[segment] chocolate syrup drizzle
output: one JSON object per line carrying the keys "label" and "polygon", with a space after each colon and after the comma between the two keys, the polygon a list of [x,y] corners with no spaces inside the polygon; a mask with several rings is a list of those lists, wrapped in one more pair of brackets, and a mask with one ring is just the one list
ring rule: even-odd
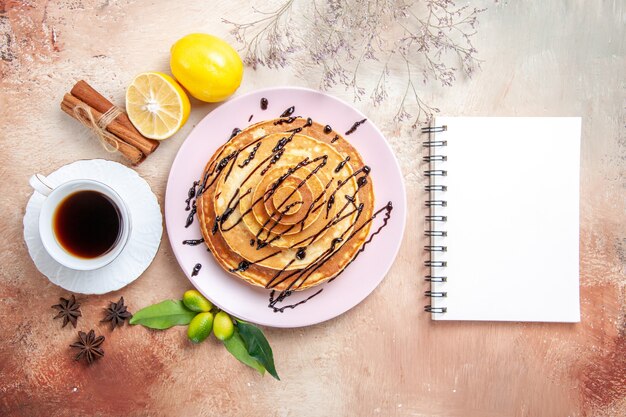
{"label": "chocolate syrup drizzle", "polygon": [[276,290],[272,290],[270,294],[268,307],[272,309],[274,313],[283,313],[287,309],[294,309],[298,306],[305,303],[314,297],[320,294],[323,290],[323,288],[305,299],[302,300],[293,304],[276,307],[277,303],[281,302],[290,295],[293,293],[291,292],[283,292],[279,293],[278,297],[274,298],[275,296]]}
{"label": "chocolate syrup drizzle", "polygon": [[187,198],[185,201],[186,205],[185,211],[189,211],[191,209],[190,204],[191,204],[191,200],[196,196],[196,189],[199,184],[199,182],[194,180],[193,184],[188,191]]}
{"label": "chocolate syrup drizzle", "polygon": [[[338,276],[363,252],[365,248],[382,229],[387,226],[393,207],[391,200],[357,227],[357,223],[361,220],[364,204],[356,205],[356,195],[367,183],[371,169],[366,165],[355,170],[349,177],[335,182],[333,177],[318,196],[310,203],[304,218],[270,239],[273,230],[291,208],[304,202],[296,201],[286,205],[287,201],[313,176],[327,163],[328,155],[321,155],[314,158],[305,158],[272,183],[266,192],[252,203],[250,208],[244,212],[226,228],[224,224],[234,212],[241,199],[252,192],[252,187],[243,192],[244,186],[257,171],[262,177],[279,161],[294,136],[313,123],[312,118],[307,118],[306,123],[299,127],[285,131],[286,135],[276,142],[270,155],[258,163],[241,184],[232,197],[223,213],[216,213],[212,233],[226,233],[242,222],[244,217],[252,212],[254,206],[269,200],[285,180],[304,167],[313,164],[313,169],[308,169],[309,173],[270,215],[250,244],[260,250],[299,225],[302,232],[307,218],[325,205],[327,222],[318,233],[293,244],[290,248],[298,248],[295,257],[269,280],[265,287],[271,290],[268,307],[275,312],[283,312],[287,309],[293,309],[321,293],[323,289],[294,304],[277,306],[295,291],[301,288],[310,276],[338,253],[343,245],[349,241],[384,212],[382,224],[363,244],[351,261],[328,282],[332,281]],[[235,166],[242,168],[252,163],[262,142],[268,135],[264,135],[242,148],[224,156],[224,148],[209,168],[201,182],[195,182],[188,194],[187,205],[193,197],[197,198],[217,180],[221,172],[226,170],[225,182]],[[347,221],[352,215],[356,215],[341,236],[333,239],[329,247],[302,269],[286,271],[295,261],[305,259],[307,246],[316,240],[322,233],[341,222]],[[333,218],[328,219],[329,213],[333,205],[339,203],[335,195],[353,178],[357,179],[357,190],[351,195],[345,193],[342,205]],[[252,266],[283,252],[279,250],[255,261],[243,260],[236,267],[228,270],[233,273],[246,271]],[[302,118],[293,115],[296,107],[292,106],[282,113],[279,120],[275,121],[275,125],[290,124]],[[194,199],[187,221],[186,228],[190,225],[197,210]],[[338,174],[351,159],[348,155],[333,171]],[[292,277],[291,283],[276,296],[276,287]],[[356,122],[345,134],[352,134],[366,119]],[[241,163],[237,165],[238,156],[248,148],[248,156]],[[334,183],[335,187],[327,201],[319,202]],[[182,241],[187,245],[196,245],[202,243],[203,239]],[[262,110],[267,109],[267,98],[260,101]],[[196,264],[192,276],[197,275],[202,265]],[[229,140],[241,132],[237,127],[233,131]],[[333,132],[329,125],[324,128],[325,133]],[[339,135],[335,135],[331,142],[339,140]]]}
{"label": "chocolate syrup drizzle", "polygon": [[237,128],[234,128],[227,142],[234,138],[236,136],[240,133],[242,132],[242,130],[236,127]]}
{"label": "chocolate syrup drizzle", "polygon": [[349,155],[342,161],[341,161],[335,169],[334,171],[335,173],[339,173],[344,166],[345,166],[348,161],[350,161],[350,157]]}
{"label": "chocolate syrup drizzle", "polygon": [[183,245],[196,246],[204,242],[204,238],[199,238],[201,239],[197,239],[183,240],[182,243]]}
{"label": "chocolate syrup drizzle", "polygon": [[238,168],[243,168],[251,162],[254,158],[259,147],[260,147],[261,143],[257,143],[251,151],[248,156],[242,163],[242,164],[237,165],[240,167]]}
{"label": "chocolate syrup drizzle", "polygon": [[260,106],[261,110],[267,110],[268,106],[268,102],[267,98],[261,98],[260,102]]}
{"label": "chocolate syrup drizzle", "polygon": [[191,210],[188,216],[187,217],[185,225],[185,228],[187,228],[193,223],[194,217],[197,211],[196,201],[194,198],[192,205]]}
{"label": "chocolate syrup drizzle", "polygon": [[367,119],[362,119],[362,120],[355,122],[349,130],[345,132],[345,135],[349,135],[355,132],[360,125],[361,125],[367,121]]}
{"label": "chocolate syrup drizzle", "polygon": [[198,275],[200,270],[202,267],[203,266],[199,263],[197,263],[194,267],[191,273],[192,278],[193,277]]}
{"label": "chocolate syrup drizzle", "polygon": [[288,117],[286,116],[282,116],[280,117],[285,117],[287,118],[280,119],[275,121],[273,124],[276,125],[290,124],[292,123],[300,117],[296,116],[292,116]]}
{"label": "chocolate syrup drizzle", "polygon": [[249,123],[252,119],[254,115],[252,113],[249,117],[248,121]]}
{"label": "chocolate syrup drizzle", "polygon": [[295,110],[295,106],[291,106],[282,113],[279,117],[287,117],[291,116],[294,112]]}

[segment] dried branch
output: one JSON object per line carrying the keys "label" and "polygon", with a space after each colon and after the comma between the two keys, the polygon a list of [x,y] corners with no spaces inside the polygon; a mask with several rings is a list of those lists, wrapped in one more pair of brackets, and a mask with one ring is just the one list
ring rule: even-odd
{"label": "dried branch", "polygon": [[[244,62],[255,69],[260,65],[270,68],[283,68],[294,58],[301,66],[321,72],[319,88],[325,91],[339,85],[353,92],[354,101],[362,100],[367,94],[374,105],[378,105],[392,96],[403,96],[394,119],[398,121],[413,120],[413,126],[427,122],[439,110],[425,103],[416,86],[436,82],[443,86],[452,86],[459,74],[470,77],[481,64],[471,38],[475,35],[479,14],[485,10],[458,5],[452,0],[372,0],[368,1],[348,0],[287,0],[276,10],[268,12],[254,11],[260,18],[248,23],[238,23],[222,20],[233,27],[231,32],[243,47]],[[380,72],[374,85],[366,85],[361,82],[363,74],[373,70]],[[404,79],[404,90],[393,91],[395,85],[401,85]]]}

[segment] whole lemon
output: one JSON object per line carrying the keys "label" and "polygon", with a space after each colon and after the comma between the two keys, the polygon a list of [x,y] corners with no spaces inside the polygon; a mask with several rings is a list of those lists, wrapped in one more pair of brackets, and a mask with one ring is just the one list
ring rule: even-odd
{"label": "whole lemon", "polygon": [[170,65],[172,73],[179,83],[183,85],[193,97],[206,102],[217,102],[222,101],[235,92],[241,83],[243,72],[243,64],[239,55],[228,43],[217,37],[208,34],[196,33],[187,35],[176,42],[171,49]]}

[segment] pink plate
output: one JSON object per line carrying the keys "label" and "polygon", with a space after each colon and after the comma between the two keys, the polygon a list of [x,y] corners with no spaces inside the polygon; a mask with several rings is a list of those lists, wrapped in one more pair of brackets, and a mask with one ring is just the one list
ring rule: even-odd
{"label": "pink plate", "polygon": [[[252,286],[224,271],[214,260],[204,243],[196,246],[182,245],[183,240],[202,238],[197,219],[186,229],[185,224],[190,211],[185,211],[187,194],[194,181],[199,179],[207,162],[213,154],[230,136],[234,128],[244,128],[253,123],[278,117],[285,109],[295,105],[295,115],[310,117],[319,123],[331,125],[336,131],[345,132],[357,121],[366,117],[347,103],[317,91],[303,88],[279,87],[252,92],[228,101],[211,112],[197,125],[180,148],[170,171],[165,200],[165,219],[170,242],[178,262],[194,286],[217,306],[239,318],[263,325],[278,327],[297,327],[315,324],[336,317],[358,304],[378,286],[392,265],[400,246],[405,226],[406,198],[402,175],[396,159],[389,145],[379,130],[368,120],[352,134],[345,137],[356,147],[370,167],[376,200],[375,210],[392,201],[393,207],[388,225],[367,246],[364,252],[337,279],[305,291],[294,293],[284,300],[284,305],[296,303],[323,289],[321,293],[295,308],[277,312],[268,307],[270,291]],[[371,230],[375,231],[382,223],[382,213],[373,222]],[[260,108],[260,98],[267,98],[269,104],[265,111]],[[203,265],[196,277],[190,276],[197,263]]]}

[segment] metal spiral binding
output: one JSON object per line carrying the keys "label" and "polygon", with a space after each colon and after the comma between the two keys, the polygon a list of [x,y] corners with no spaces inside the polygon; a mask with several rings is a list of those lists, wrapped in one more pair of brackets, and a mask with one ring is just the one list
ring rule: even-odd
{"label": "metal spiral binding", "polygon": [[427,141],[422,144],[426,147],[431,147],[429,148],[435,147],[447,146],[447,141]]}
{"label": "metal spiral binding", "polygon": [[447,262],[443,261],[437,261],[427,260],[429,261],[425,261],[425,266],[433,268],[443,268],[447,266]]}
{"label": "metal spiral binding", "polygon": [[447,216],[437,216],[427,215],[426,217],[426,221],[435,222],[446,222],[447,220]]}
{"label": "metal spiral binding", "polygon": [[447,191],[447,186],[443,185],[426,185],[425,188],[425,190],[429,192],[432,191]]}
{"label": "metal spiral binding", "polygon": [[447,156],[441,155],[428,155],[423,157],[423,161],[427,162],[442,161],[440,162],[447,161]]}
{"label": "metal spiral binding", "polygon": [[425,176],[429,177],[436,176],[447,176],[447,171],[445,170],[428,170],[424,171]]}
{"label": "metal spiral binding", "polygon": [[428,282],[447,282],[447,277],[445,276],[435,276],[427,275],[424,279]]}
{"label": "metal spiral binding", "polygon": [[431,126],[425,127],[421,129],[422,133],[434,133],[447,131],[447,126],[445,125],[441,125],[443,126]]}
{"label": "metal spiral binding", "polygon": [[438,297],[439,298],[447,297],[447,292],[440,292],[427,291],[426,290],[425,295],[432,298]]}
{"label": "metal spiral binding", "polygon": [[445,313],[447,312],[447,308],[445,307],[432,307],[431,305],[427,305],[423,308],[426,312],[435,313]]}
{"label": "metal spiral binding", "polygon": [[447,232],[445,231],[427,230],[426,229],[425,234],[426,236],[433,237],[431,236],[445,237],[447,236]]}
{"label": "metal spiral binding", "polygon": [[[447,192],[447,186],[439,183],[435,184],[436,180],[440,181],[447,176],[447,170],[441,168],[438,164],[447,161],[447,156],[442,154],[441,150],[436,148],[443,148],[447,146],[447,141],[434,138],[433,134],[447,131],[447,126],[433,126],[422,128],[421,132],[428,135],[428,139],[422,145],[428,149],[428,154],[421,159],[428,164],[428,169],[424,171],[424,175],[429,179],[429,184],[425,186],[425,190],[431,197],[424,202],[431,212],[426,216],[426,220],[431,225],[425,231],[425,235],[431,238],[431,244],[423,248],[430,253],[439,253],[443,254],[447,252],[447,246],[443,245],[440,240],[435,243],[434,238],[443,238],[447,237],[447,231],[441,229],[435,225],[447,222],[447,216],[437,213],[438,208],[447,207],[447,200],[441,198],[441,193]],[[430,274],[425,276],[425,281],[432,283],[447,283],[447,276],[439,274],[441,270],[447,266],[447,261],[436,258],[425,261],[424,265],[430,269]],[[447,291],[441,291],[437,287],[437,291],[431,290],[425,291],[424,296],[432,298],[447,298]],[[447,307],[426,305],[424,311],[434,314],[447,313]]]}
{"label": "metal spiral binding", "polygon": [[425,204],[426,204],[427,207],[432,207],[436,206],[445,207],[447,206],[447,201],[443,200],[427,200]]}

